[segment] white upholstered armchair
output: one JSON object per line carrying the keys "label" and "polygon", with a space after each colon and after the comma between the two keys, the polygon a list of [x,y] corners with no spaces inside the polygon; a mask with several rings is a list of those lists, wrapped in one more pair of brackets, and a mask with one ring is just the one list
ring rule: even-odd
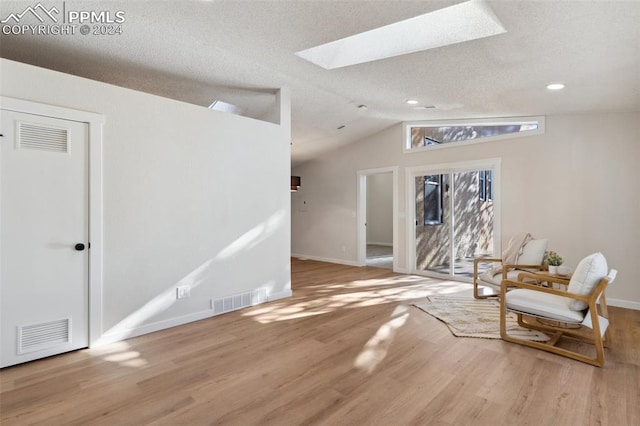
{"label": "white upholstered armchair", "polygon": [[[544,281],[548,283],[547,287],[530,283],[541,277],[532,272],[521,272],[516,280],[504,280],[501,287],[500,308],[501,336],[503,340],[540,349],[597,366],[604,365],[604,348],[609,340],[608,329],[609,322],[605,294],[606,287],[614,281],[617,271],[613,269],[609,272],[606,260],[601,253],[595,253],[581,260],[566,287],[567,280],[554,280],[553,276],[544,275]],[[509,311],[517,314],[519,326],[541,331],[550,336],[547,342],[536,342],[517,338],[508,334],[506,328],[506,315]],[[563,336],[590,343],[595,346],[595,357],[585,354],[584,348],[570,350],[571,346],[561,347],[557,346]],[[566,286],[565,290],[551,288],[551,281]]]}
{"label": "white upholstered armchair", "polygon": [[[534,271],[543,269],[543,262],[548,243],[548,239],[535,239],[528,233],[522,233],[513,237],[504,251],[501,258],[474,258],[473,290],[474,298],[481,299],[494,296],[498,296],[500,292],[502,280],[507,279],[516,280],[519,273],[523,271],[532,270]],[[493,263],[495,267],[481,273],[479,271],[479,264],[489,262]]]}

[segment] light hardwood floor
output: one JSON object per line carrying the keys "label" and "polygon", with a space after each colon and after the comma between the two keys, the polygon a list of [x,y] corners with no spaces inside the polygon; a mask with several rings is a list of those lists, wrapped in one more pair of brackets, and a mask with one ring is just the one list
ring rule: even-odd
{"label": "light hardwood floor", "polygon": [[94,349],[84,350],[5,369],[0,372],[0,422],[3,426],[32,424],[55,425],[203,425],[293,425],[312,424],[335,425],[506,425],[525,424],[548,425],[640,425],[640,312],[611,307],[613,345],[606,350],[606,366],[599,368],[529,348],[496,340],[453,337],[443,323],[409,305],[416,298],[463,289],[469,292],[469,285],[394,274],[380,268],[359,268],[292,259],[293,297]]}

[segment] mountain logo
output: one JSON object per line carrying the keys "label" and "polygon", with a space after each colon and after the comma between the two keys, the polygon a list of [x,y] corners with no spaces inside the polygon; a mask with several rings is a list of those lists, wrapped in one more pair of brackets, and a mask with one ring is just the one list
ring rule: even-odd
{"label": "mountain logo", "polygon": [[16,14],[12,13],[0,22],[3,24],[6,24],[13,20],[15,24],[19,23],[26,15],[30,14],[36,17],[41,23],[45,23],[45,18],[47,17],[55,23],[59,22],[58,21],[54,14],[59,14],[59,10],[55,6],[50,9],[48,9],[41,4],[43,3],[38,3],[35,7],[29,6],[22,12]]}

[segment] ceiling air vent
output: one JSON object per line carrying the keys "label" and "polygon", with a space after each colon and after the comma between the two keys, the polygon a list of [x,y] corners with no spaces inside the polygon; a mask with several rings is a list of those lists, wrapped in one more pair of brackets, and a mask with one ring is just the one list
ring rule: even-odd
{"label": "ceiling air vent", "polygon": [[68,152],[68,129],[56,128],[26,123],[19,123],[18,132],[18,148],[41,150],[59,152]]}
{"label": "ceiling air vent", "polygon": [[26,326],[18,326],[18,354],[22,354],[32,352],[57,346],[61,344],[71,342],[71,336],[70,327],[71,319],[69,318],[44,323]]}

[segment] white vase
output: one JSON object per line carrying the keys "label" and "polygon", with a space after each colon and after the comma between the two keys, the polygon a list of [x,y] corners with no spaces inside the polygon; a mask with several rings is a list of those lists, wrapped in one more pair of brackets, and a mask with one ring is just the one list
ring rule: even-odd
{"label": "white vase", "polygon": [[558,272],[558,266],[553,265],[549,265],[548,267],[549,269],[549,273],[552,274],[557,274]]}

